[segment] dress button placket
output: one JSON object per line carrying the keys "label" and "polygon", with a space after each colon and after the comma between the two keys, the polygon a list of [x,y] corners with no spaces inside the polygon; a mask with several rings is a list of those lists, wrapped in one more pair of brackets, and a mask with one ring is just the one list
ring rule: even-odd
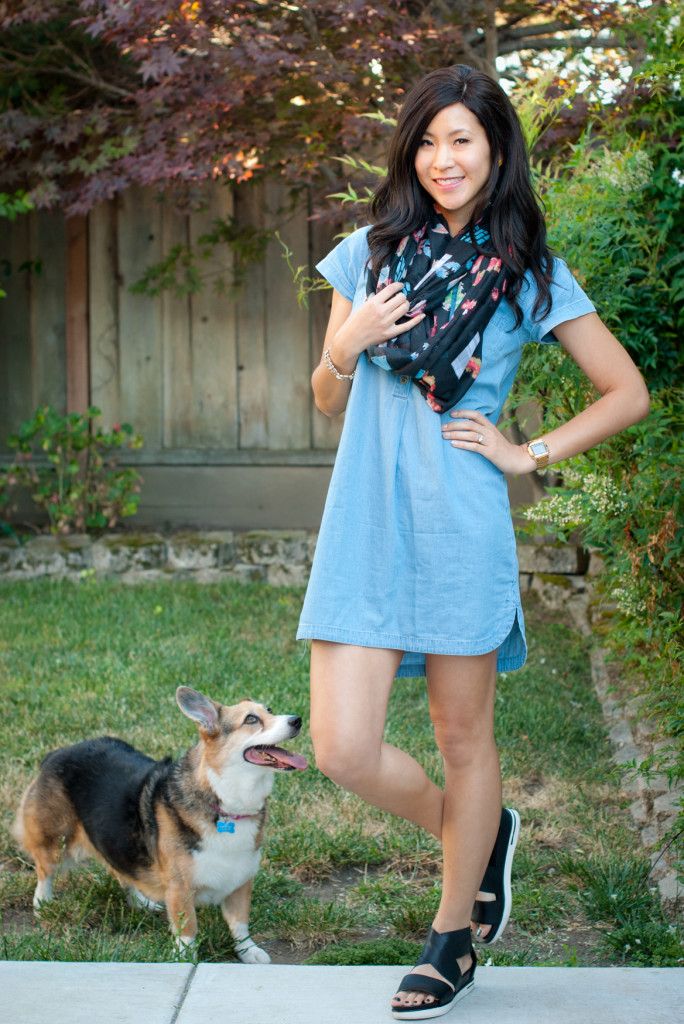
{"label": "dress button placket", "polygon": [[403,375],[399,377],[394,374],[394,380],[393,397],[401,398],[405,400],[407,399],[411,388],[411,381],[409,375]]}

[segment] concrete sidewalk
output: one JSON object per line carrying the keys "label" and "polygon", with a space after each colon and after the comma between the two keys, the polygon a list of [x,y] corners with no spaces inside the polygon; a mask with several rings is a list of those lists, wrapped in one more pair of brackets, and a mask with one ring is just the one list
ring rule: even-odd
{"label": "concrete sidewalk", "polygon": [[[391,1019],[387,1003],[404,971],[396,967],[322,967],[275,965],[206,964],[196,967],[180,964],[57,963],[0,961],[0,1024],[225,1024],[387,1024]],[[475,989],[444,1018],[457,1024],[481,1024],[489,1020],[502,1024],[671,1024],[684,1020],[684,969],[485,967],[478,969]]]}

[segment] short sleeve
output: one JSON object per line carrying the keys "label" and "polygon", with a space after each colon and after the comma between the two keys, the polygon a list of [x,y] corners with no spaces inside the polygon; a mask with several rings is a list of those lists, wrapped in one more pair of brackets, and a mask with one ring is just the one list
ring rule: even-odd
{"label": "short sleeve", "polygon": [[595,311],[595,307],[572,275],[564,261],[559,259],[554,259],[552,283],[550,287],[551,295],[551,309],[541,320],[536,320],[533,315],[534,300],[537,288],[531,287],[525,290],[524,297],[522,291],[519,300],[525,314],[525,318],[531,324],[529,340],[542,343],[553,343],[558,341],[553,334],[553,328],[564,322]]}
{"label": "short sleeve", "polygon": [[355,231],[340,242],[316,267],[320,274],[348,301],[353,302],[360,276],[365,273],[369,254],[367,236],[369,228],[365,227]]}

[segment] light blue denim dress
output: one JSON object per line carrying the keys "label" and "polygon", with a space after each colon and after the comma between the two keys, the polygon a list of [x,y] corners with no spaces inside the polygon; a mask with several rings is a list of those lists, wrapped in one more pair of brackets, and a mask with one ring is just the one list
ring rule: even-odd
{"label": "light blue denim dress", "polygon": [[[358,361],[325,508],[297,636],[363,646],[398,649],[405,652],[397,676],[420,676],[425,674],[425,654],[476,655],[498,650],[497,669],[501,671],[520,668],[526,660],[526,645],[519,589],[516,550],[505,476],[479,453],[454,448],[441,435],[441,424],[451,417],[433,412],[411,380],[374,366],[363,353]],[[595,310],[562,261],[554,263],[551,312],[541,321],[533,322],[532,310],[536,293],[535,283],[524,283],[519,299],[525,320],[517,330],[511,308],[504,299],[484,332],[482,368],[460,407],[479,411],[496,424],[520,361],[525,341],[555,341],[550,332],[558,324]],[[324,278],[355,307],[364,301],[368,257],[367,227],[346,237],[317,267]]]}

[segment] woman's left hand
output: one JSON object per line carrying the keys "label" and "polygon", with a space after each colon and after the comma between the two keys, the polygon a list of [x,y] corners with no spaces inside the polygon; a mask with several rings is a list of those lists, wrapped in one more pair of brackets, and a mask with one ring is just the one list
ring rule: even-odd
{"label": "woman's left hand", "polygon": [[480,413],[472,410],[454,409],[450,413],[453,422],[442,423],[442,437],[455,447],[472,451],[486,458],[505,474],[523,474],[531,472],[535,469],[535,463],[524,446],[515,445],[508,440],[499,429]]}

